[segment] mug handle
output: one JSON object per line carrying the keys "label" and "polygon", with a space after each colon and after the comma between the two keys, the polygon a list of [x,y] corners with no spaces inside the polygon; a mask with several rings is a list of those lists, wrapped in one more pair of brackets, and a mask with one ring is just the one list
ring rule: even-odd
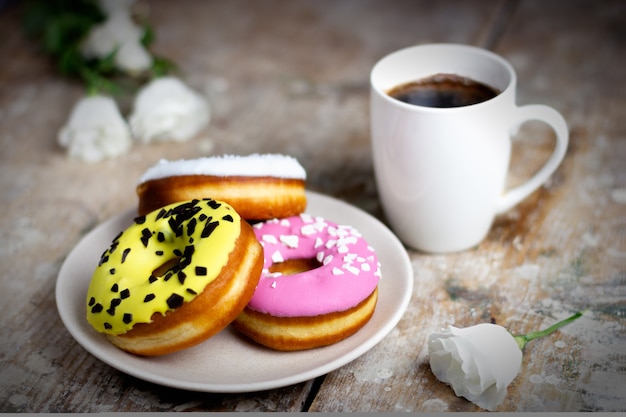
{"label": "mug handle", "polygon": [[542,121],[548,124],[554,131],[556,135],[556,143],[553,152],[545,164],[528,180],[522,184],[511,189],[502,194],[498,200],[496,206],[496,214],[501,214],[507,211],[519,203],[542,185],[554,172],[557,169],[564,157],[567,149],[569,137],[567,125],[561,114],[551,107],[544,105],[525,105],[517,108],[515,115],[520,124],[525,121],[534,120]]}

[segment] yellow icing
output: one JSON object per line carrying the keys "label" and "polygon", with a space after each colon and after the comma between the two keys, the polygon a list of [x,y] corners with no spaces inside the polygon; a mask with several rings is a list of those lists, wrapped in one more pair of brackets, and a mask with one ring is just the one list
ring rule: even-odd
{"label": "yellow icing", "polygon": [[[164,314],[195,298],[211,282],[218,276],[233,249],[240,232],[240,215],[226,203],[209,199],[172,204],[135,219],[134,223],[115,238],[108,249],[103,253],[92,277],[86,300],[88,322],[99,332],[115,335],[126,333],[137,323],[149,323],[154,312]],[[155,278],[151,273],[165,264],[168,271]]]}

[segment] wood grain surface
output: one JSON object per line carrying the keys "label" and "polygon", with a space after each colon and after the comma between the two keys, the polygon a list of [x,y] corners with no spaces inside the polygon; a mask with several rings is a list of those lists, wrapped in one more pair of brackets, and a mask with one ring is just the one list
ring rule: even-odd
{"label": "wood grain surface", "polygon": [[[196,138],[183,144],[134,145],[124,156],[92,164],[72,159],[57,144],[57,134],[74,103],[85,93],[79,83],[63,78],[37,46],[21,34],[21,2],[5,2],[0,12],[0,152],[0,355],[0,412],[207,411],[481,411],[434,378],[428,363],[426,337],[448,325],[464,326],[493,321],[519,334],[543,328],[580,310],[587,310],[583,317],[549,337],[531,342],[524,350],[522,368],[497,411],[626,411],[626,90],[626,3],[620,0],[502,1],[351,0],[177,1],[140,1],[157,33],[153,51],[178,63],[184,80],[210,100],[212,122]],[[474,249],[451,255],[429,255],[407,249],[414,271],[414,292],[408,309],[397,327],[374,348],[342,368],[314,380],[263,392],[228,394],[192,392],[160,386],[126,375],[90,355],[70,335],[59,318],[54,293],[57,274],[68,253],[94,226],[137,204],[135,185],[142,172],[161,158],[187,158],[228,153],[281,152],[298,158],[307,170],[307,188],[344,200],[385,221],[374,182],[369,139],[369,71],[377,60],[398,48],[432,42],[454,42],[486,47],[507,58],[518,72],[518,104],[544,103],[562,112],[570,128],[570,145],[564,162],[546,185],[495,222],[486,240]],[[539,123],[526,123],[513,138],[510,186],[524,180],[548,157],[553,145],[553,133]],[[126,113],[130,102],[121,99]]]}

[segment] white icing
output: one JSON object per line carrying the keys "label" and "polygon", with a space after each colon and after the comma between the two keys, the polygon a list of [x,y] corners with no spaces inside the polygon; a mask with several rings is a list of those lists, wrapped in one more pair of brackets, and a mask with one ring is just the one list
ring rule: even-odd
{"label": "white icing", "polygon": [[286,155],[276,154],[253,154],[248,156],[228,155],[185,160],[185,159],[172,161],[163,159],[145,171],[141,178],[140,183],[150,180],[174,176],[193,175],[236,176],[245,176],[260,177],[267,176],[292,179],[306,180],[306,171],[295,158]]}

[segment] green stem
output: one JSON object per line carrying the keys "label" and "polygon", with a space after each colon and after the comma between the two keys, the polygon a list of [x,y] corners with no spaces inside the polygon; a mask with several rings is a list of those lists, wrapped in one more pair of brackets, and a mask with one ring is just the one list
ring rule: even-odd
{"label": "green stem", "polygon": [[543,330],[529,333],[525,335],[518,335],[514,337],[521,351],[529,341],[546,336],[552,333],[562,327],[572,322],[580,317],[584,314],[584,311],[581,311]]}

